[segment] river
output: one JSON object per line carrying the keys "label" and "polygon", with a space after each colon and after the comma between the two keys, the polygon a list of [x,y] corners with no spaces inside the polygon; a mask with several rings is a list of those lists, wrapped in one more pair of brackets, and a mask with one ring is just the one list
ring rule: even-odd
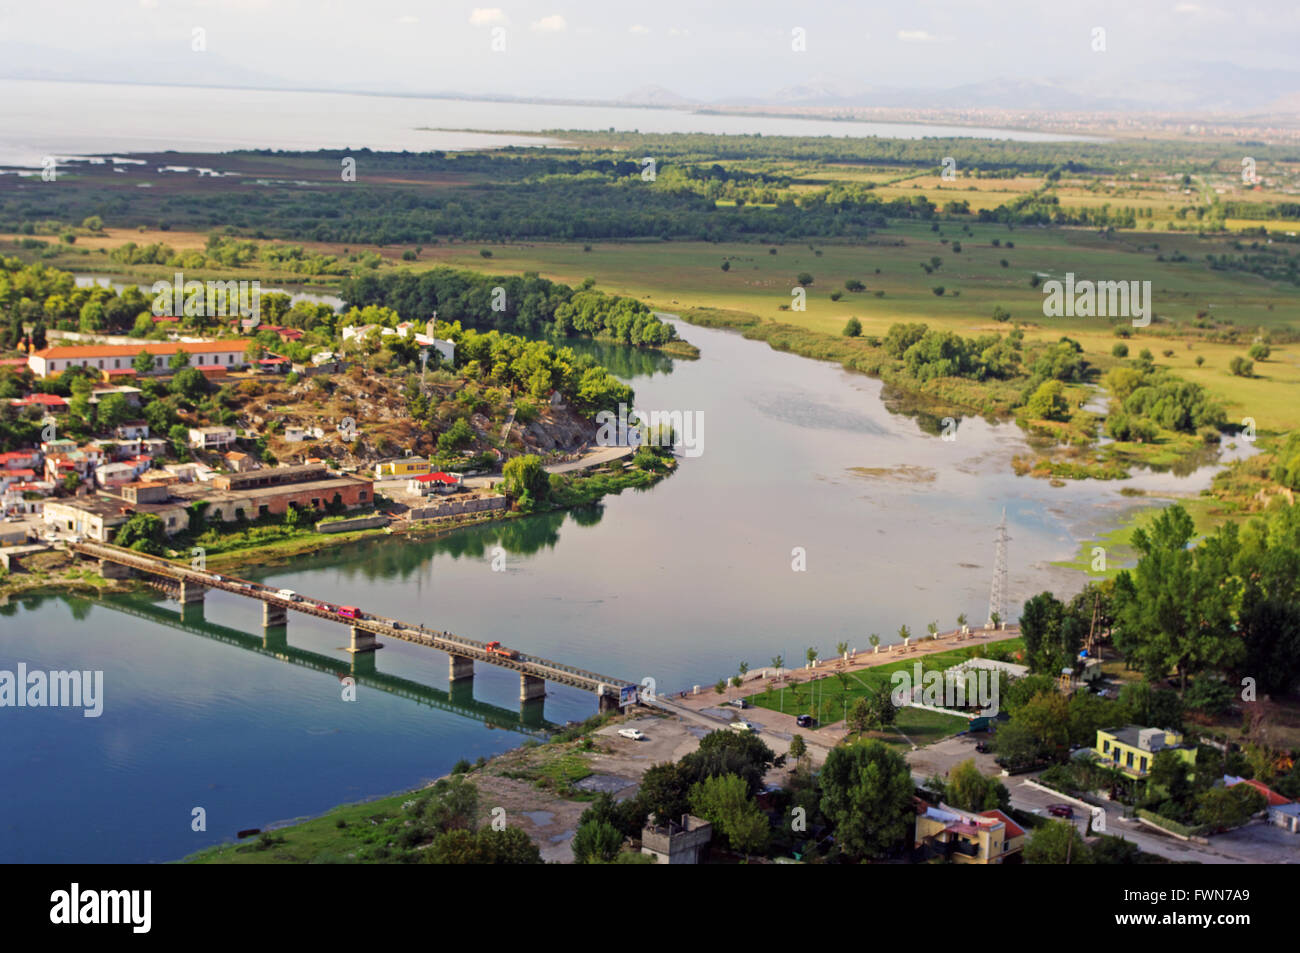
{"label": "river", "polygon": [[[810,645],[829,655],[840,640],[862,649],[873,631],[889,643],[901,623],[923,633],[930,620],[950,627],[961,611],[978,623],[986,617],[996,527],[1005,507],[1009,528],[1009,615],[1028,596],[1047,587],[1064,594],[1082,586],[1083,577],[1052,566],[1137,504],[1119,494],[1121,485],[1194,491],[1208,484],[1213,466],[1186,475],[1146,474],[1121,483],[1079,482],[1060,487],[1012,474],[1008,460],[1027,446],[1015,424],[964,419],[950,442],[933,435],[933,423],[887,410],[880,382],[721,331],[681,326],[682,335],[702,349],[699,361],[669,361],[660,355],[604,355],[636,387],[638,407],[703,415],[701,455],[682,459],[679,472],[647,492],[625,492],[588,511],[533,517],[422,542],[388,538],[314,555],[275,569],[231,568],[242,575],[536,654],[672,691],[733,674],[742,660],[758,667],[780,652],[793,665]],[[175,604],[142,595],[105,604],[57,597],[17,600],[0,610],[0,668],[103,670],[105,712],[93,720],[74,710],[1,708],[0,861],[166,861],[231,837],[235,831],[323,811],[336,804],[400,790],[447,772],[459,758],[493,754],[524,740],[508,723],[519,709],[517,676],[482,665],[472,695],[486,709],[446,698],[446,656],[404,643],[389,644],[375,656],[378,671],[432,686],[425,699],[390,694],[363,682],[355,702],[344,702],[336,674],[348,666],[343,627],[295,615],[284,647],[261,648],[258,605],[220,592],[209,594],[201,619],[182,620]],[[543,714],[553,724],[594,713],[592,697],[553,686]],[[206,831],[191,830],[193,808],[206,809]],[[504,572],[491,568],[497,547],[505,554]],[[796,548],[804,552],[806,570],[792,569]]]}

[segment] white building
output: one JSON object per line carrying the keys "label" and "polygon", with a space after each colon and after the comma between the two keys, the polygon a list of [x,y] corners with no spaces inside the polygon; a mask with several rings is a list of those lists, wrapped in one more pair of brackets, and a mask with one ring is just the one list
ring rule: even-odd
{"label": "white building", "polygon": [[234,428],[225,426],[209,426],[211,427],[189,428],[189,447],[197,449],[215,449],[232,445],[238,437]]}
{"label": "white building", "polygon": [[152,356],[155,371],[166,370],[172,357],[182,349],[188,354],[191,367],[221,366],[231,369],[242,368],[248,364],[245,352],[250,342],[244,338],[220,341],[157,342],[123,345],[87,345],[53,346],[30,353],[27,364],[35,375],[42,378],[59,374],[73,366],[81,366],[104,371],[131,371],[136,358],[143,350]]}

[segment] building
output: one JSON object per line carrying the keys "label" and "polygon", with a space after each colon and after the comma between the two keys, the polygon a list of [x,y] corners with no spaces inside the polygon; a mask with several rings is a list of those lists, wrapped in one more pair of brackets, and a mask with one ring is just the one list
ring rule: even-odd
{"label": "building", "polygon": [[90,400],[91,404],[96,404],[103,399],[114,394],[121,395],[130,406],[137,407],[141,405],[141,389],[131,386],[120,385],[92,389]]}
{"label": "building", "polygon": [[99,370],[125,371],[133,369],[136,357],[143,351],[152,356],[155,372],[168,369],[172,357],[182,349],[189,355],[190,365],[202,370],[206,367],[220,366],[227,369],[242,369],[247,363],[245,352],[250,342],[244,338],[219,341],[160,342],[120,345],[77,345],[48,347],[31,353],[28,357],[28,366],[37,377],[44,378],[56,375],[76,365]]}
{"label": "building", "polygon": [[378,464],[375,471],[378,479],[408,477],[432,472],[432,464],[427,460],[411,456],[388,461]]}
{"label": "building", "polygon": [[1300,804],[1293,802],[1287,802],[1286,804],[1270,806],[1267,815],[1269,823],[1283,828],[1292,834],[1300,834]]}
{"label": "building", "polygon": [[435,321],[431,320],[426,324],[426,333],[416,332],[415,325],[409,322],[400,322],[395,329],[375,324],[347,326],[342,329],[341,336],[344,345],[351,343],[360,346],[371,331],[377,330],[381,338],[385,336],[398,336],[411,338],[419,347],[436,352],[440,361],[454,364],[455,343],[449,340],[436,338],[433,334]]}
{"label": "building", "polygon": [[239,451],[229,451],[222,456],[227,466],[233,472],[241,473],[259,469],[261,465],[257,459],[249,454]]}
{"label": "building", "polygon": [[1134,778],[1146,777],[1156,754],[1163,750],[1172,750],[1190,766],[1195,764],[1195,749],[1184,744],[1183,735],[1169,730],[1129,725],[1121,728],[1098,729],[1095,753],[1102,762],[1109,764],[1128,776]]}
{"label": "building", "polygon": [[286,442],[302,442],[308,440],[324,438],[324,430],[319,427],[286,426],[284,429],[283,437]]}
{"label": "building", "polygon": [[290,506],[324,513],[329,507],[356,508],[373,504],[372,481],[330,473],[324,466],[263,468],[249,473],[215,475],[208,484],[144,480],[123,484],[97,496],[45,501],[44,519],[51,532],[71,534],[110,543],[118,527],[138,512],[158,515],[168,536],[189,527],[189,507],[197,502],[206,504],[204,514],[209,523],[231,522],[283,515]]}
{"label": "building", "polygon": [[35,407],[47,413],[62,413],[68,410],[68,401],[59,395],[36,392],[21,398],[11,398],[10,403],[14,406],[23,409],[29,407]]}
{"label": "building", "polygon": [[189,444],[190,448],[209,450],[229,446],[236,441],[237,435],[234,428],[225,426],[211,426],[199,428],[190,428],[188,432],[189,438]]}
{"label": "building", "polygon": [[652,812],[642,833],[642,853],[652,855],[658,863],[677,864],[699,864],[706,853],[712,838],[712,827],[710,823],[691,814],[683,815],[680,823],[672,821],[660,826]]}
{"label": "building", "polygon": [[41,464],[42,455],[38,450],[31,448],[0,453],[0,469],[34,469]]}
{"label": "building", "polygon": [[454,492],[461,484],[461,474],[439,472],[416,474],[407,481],[407,492],[422,496],[434,493],[445,493]]}
{"label": "building", "polygon": [[140,440],[149,438],[149,426],[147,422],[142,420],[126,422],[115,427],[114,436],[119,440]]}
{"label": "building", "polygon": [[1253,788],[1264,796],[1268,807],[1276,807],[1291,803],[1289,799],[1271,789],[1266,785],[1255,779],[1249,779],[1233,776],[1225,776],[1223,780],[1225,787],[1231,787],[1243,783]]}
{"label": "building", "polygon": [[77,535],[100,542],[111,542],[119,527],[137,513],[151,513],[158,516],[162,522],[165,532],[169,535],[188,527],[188,516],[185,505],[166,502],[147,504],[133,504],[120,497],[100,496],[90,496],[68,499],[46,499],[43,511],[43,521],[48,531],[60,535]]}
{"label": "building", "polygon": [[915,848],[928,858],[941,857],[960,864],[1000,864],[1021,853],[1025,842],[1025,831],[1003,812],[996,809],[977,813],[960,810],[942,802],[937,806],[918,804],[915,826]]}

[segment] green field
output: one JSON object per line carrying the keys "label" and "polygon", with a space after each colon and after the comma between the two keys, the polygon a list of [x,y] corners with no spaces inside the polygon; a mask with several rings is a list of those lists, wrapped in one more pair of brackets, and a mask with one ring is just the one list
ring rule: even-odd
{"label": "green field", "polygon": [[[1012,656],[1024,647],[1020,639],[1011,639],[988,645],[971,646],[918,657],[902,658],[886,664],[852,672],[834,673],[814,681],[767,691],[748,696],[749,704],[790,715],[812,714],[820,726],[839,724],[859,698],[871,693],[891,690],[893,673],[900,671],[913,672],[915,664],[920,663],[922,672],[942,671],[967,659],[978,656]],[[921,709],[903,708],[892,731],[870,732],[869,736],[894,744],[925,746],[964,729],[967,723],[966,719]]]}

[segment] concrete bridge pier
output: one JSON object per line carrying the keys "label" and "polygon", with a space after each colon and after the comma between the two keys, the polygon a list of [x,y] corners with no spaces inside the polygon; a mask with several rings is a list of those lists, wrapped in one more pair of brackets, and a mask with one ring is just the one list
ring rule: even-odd
{"label": "concrete bridge pier", "polygon": [[201,599],[191,602],[186,602],[182,599],[180,607],[181,620],[187,624],[198,624],[205,621],[205,602]]}
{"label": "concrete bridge pier", "polygon": [[264,628],[287,625],[288,617],[288,609],[283,605],[263,600],[263,624]]}
{"label": "concrete bridge pier", "polygon": [[351,640],[347,650],[355,656],[360,653],[372,653],[382,647],[374,633],[356,626],[350,626]]}
{"label": "concrete bridge pier", "polygon": [[608,712],[615,712],[619,710],[619,699],[617,694],[602,693],[598,695],[598,712],[602,714]]}
{"label": "concrete bridge pier", "polygon": [[546,698],[546,683],[544,678],[521,673],[520,678],[520,702],[528,702]]}
{"label": "concrete bridge pier", "polygon": [[464,680],[472,680],[474,676],[474,662],[472,658],[454,655],[449,655],[449,680],[452,684]]}
{"label": "concrete bridge pier", "polygon": [[179,600],[182,605],[188,605],[194,603],[202,603],[205,597],[207,587],[198,583],[184,579],[180,580],[180,589]]}

